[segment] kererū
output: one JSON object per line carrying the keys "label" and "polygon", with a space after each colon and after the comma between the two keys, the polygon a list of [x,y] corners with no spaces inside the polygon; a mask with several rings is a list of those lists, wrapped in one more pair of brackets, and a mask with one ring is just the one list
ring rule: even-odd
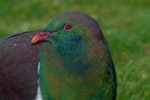
{"label": "kerer\u016b", "polygon": [[39,59],[39,51],[42,45],[42,43],[38,45],[31,45],[31,40],[33,36],[42,31],[38,30],[40,31],[34,31],[21,33],[10,36],[3,39],[0,39],[0,100],[35,100],[37,94],[38,80],[38,75],[37,70]]}
{"label": "kerer\u016b", "polygon": [[39,44],[44,43],[40,51],[39,76],[38,97],[42,98],[39,100],[115,100],[116,96],[116,88],[117,86],[115,69],[108,45],[97,22],[92,18],[85,14],[77,12],[67,12],[60,15],[50,22],[50,24],[46,27],[44,31],[40,33],[35,35],[32,39],[32,44]]}
{"label": "kerer\u016b", "polygon": [[[115,100],[116,96],[116,89],[117,85],[116,80],[116,75],[114,66],[108,46],[106,41],[97,22],[92,18],[82,13],[74,12],[69,12],[61,14],[57,17],[48,25],[44,31],[36,31],[26,32],[7,37],[0,40],[0,100]],[[32,39],[32,44],[30,43]]]}

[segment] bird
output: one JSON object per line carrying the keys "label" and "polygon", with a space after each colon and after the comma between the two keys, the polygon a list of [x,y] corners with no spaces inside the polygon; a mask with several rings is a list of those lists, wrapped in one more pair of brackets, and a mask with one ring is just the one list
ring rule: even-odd
{"label": "bird", "polygon": [[37,73],[38,67],[38,63],[40,59],[39,56],[39,52],[42,45],[42,43],[37,45],[31,45],[31,40],[34,35],[43,31],[44,30],[34,30],[36,31],[31,31],[19,33],[3,38],[0,39],[0,100],[35,100],[37,92],[38,84],[38,71]]}
{"label": "bird", "polygon": [[39,77],[38,95],[40,95],[36,97],[41,97],[37,100],[116,100],[117,82],[116,73],[115,68],[109,48],[108,44],[97,21],[93,18],[86,14],[79,12],[64,12],[52,20],[43,31],[33,37],[31,41],[32,45],[37,45],[43,43],[43,45],[40,50],[40,54],[39,69],[38,73]]}

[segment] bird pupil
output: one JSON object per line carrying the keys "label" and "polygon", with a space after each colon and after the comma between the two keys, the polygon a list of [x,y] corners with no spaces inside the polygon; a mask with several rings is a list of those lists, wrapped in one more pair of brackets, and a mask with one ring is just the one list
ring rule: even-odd
{"label": "bird pupil", "polygon": [[72,29],[72,25],[70,24],[66,24],[65,26],[65,30],[71,30]]}

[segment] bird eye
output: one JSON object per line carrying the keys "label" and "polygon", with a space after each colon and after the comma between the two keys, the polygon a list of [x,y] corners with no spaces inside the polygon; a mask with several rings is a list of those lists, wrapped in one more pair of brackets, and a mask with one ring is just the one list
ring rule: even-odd
{"label": "bird eye", "polygon": [[72,29],[72,25],[71,24],[67,24],[64,26],[64,30],[68,31]]}

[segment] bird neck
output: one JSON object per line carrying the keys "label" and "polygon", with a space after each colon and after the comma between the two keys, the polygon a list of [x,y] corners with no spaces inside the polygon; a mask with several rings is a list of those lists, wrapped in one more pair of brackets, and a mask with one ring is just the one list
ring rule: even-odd
{"label": "bird neck", "polygon": [[83,74],[83,70],[84,72],[85,70],[88,66],[87,66],[88,64],[85,59],[86,55],[87,45],[87,43],[74,41],[72,39],[72,41],[64,43],[65,44],[58,44],[54,46],[54,51],[56,54],[60,59],[65,70],[69,73],[71,73],[79,75]]}

